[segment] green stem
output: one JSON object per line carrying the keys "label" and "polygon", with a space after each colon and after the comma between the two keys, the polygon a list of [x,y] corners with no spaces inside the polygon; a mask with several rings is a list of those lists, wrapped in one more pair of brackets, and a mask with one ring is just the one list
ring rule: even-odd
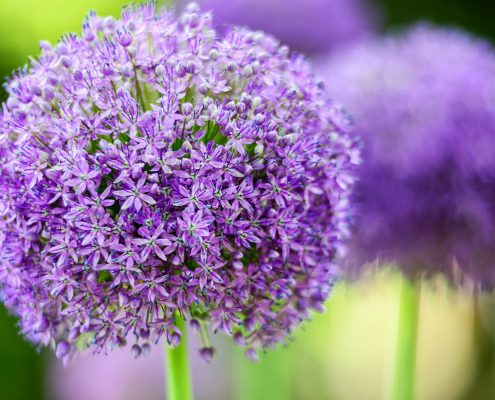
{"label": "green stem", "polygon": [[398,320],[397,341],[396,346],[394,376],[392,392],[392,400],[414,400],[416,356],[419,303],[419,292],[417,283],[411,283],[408,279],[402,278],[400,285],[399,316]]}
{"label": "green stem", "polygon": [[166,368],[167,374],[167,400],[193,400],[193,394],[187,347],[186,324],[183,317],[177,314],[176,317],[176,324],[182,333],[180,344],[174,348],[166,344],[165,347],[167,362]]}

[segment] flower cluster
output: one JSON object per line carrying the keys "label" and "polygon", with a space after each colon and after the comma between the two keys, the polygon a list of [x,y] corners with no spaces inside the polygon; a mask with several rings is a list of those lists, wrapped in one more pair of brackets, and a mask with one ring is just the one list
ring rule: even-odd
{"label": "flower cluster", "polygon": [[225,0],[198,0],[205,9],[212,9],[217,25],[222,23],[244,25],[252,29],[260,29],[274,35],[285,43],[298,50],[310,54],[325,54],[329,51],[344,45],[369,37],[375,29],[375,14],[368,2],[364,0],[239,0],[233,1]]}
{"label": "flower cluster", "polygon": [[340,53],[319,67],[336,96],[340,96],[356,116],[358,129],[362,132],[365,149],[363,157],[368,166],[362,171],[356,194],[360,209],[357,230],[351,252],[356,265],[379,258],[401,262],[407,268],[434,268],[448,272],[457,264],[473,279],[480,283],[495,284],[495,245],[495,53],[490,46],[459,31],[420,25],[400,35],[375,40]]}
{"label": "flower cluster", "polygon": [[211,15],[191,5],[178,17],[149,3],[124,10],[121,20],[88,15],[81,36],[67,35],[54,47],[41,42],[42,54],[7,83],[9,95],[0,116],[0,274],[2,299],[10,310],[19,316],[22,332],[35,343],[54,346],[58,357],[68,359],[78,347],[102,351],[123,345],[134,335],[133,355],[149,351],[149,341],[165,336],[173,346],[182,337],[175,320],[179,315],[188,319],[192,327],[201,331],[204,341],[201,353],[208,359],[213,354],[205,331],[223,331],[247,348],[248,355],[282,340],[313,309],[320,309],[338,272],[333,261],[348,233],[348,199],[360,153],[345,113],[326,97],[301,56],[288,56],[288,49],[262,33],[234,28],[220,36],[212,28]]}

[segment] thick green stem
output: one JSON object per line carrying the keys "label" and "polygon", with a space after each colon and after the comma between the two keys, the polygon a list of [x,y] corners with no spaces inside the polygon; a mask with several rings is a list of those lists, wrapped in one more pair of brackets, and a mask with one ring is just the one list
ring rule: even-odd
{"label": "thick green stem", "polygon": [[416,356],[419,306],[419,283],[412,283],[406,279],[402,279],[400,285],[399,313],[395,359],[394,378],[392,392],[392,400],[414,400]]}
{"label": "thick green stem", "polygon": [[190,372],[187,347],[186,326],[185,320],[182,316],[178,315],[176,317],[176,325],[181,330],[182,334],[180,343],[177,347],[173,348],[169,345],[165,345],[165,349],[167,361],[166,369],[167,373],[167,400],[193,400],[193,394],[191,376]]}

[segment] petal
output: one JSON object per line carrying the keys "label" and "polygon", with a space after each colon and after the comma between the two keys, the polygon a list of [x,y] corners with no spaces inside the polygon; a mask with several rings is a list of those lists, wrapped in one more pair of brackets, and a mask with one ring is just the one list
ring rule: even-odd
{"label": "petal", "polygon": [[140,196],[139,197],[145,202],[151,205],[155,205],[156,203],[156,202],[151,196],[144,194],[140,194]]}
{"label": "petal", "polygon": [[132,195],[132,192],[131,192],[127,190],[116,190],[118,191],[114,191],[113,194],[120,197],[127,197]]}
{"label": "petal", "polygon": [[128,197],[121,207],[122,210],[125,210],[129,208],[133,205],[134,201],[134,197]]}
{"label": "petal", "polygon": [[136,211],[140,211],[142,207],[142,202],[140,198],[139,197],[135,197],[134,204],[134,208],[135,206]]}

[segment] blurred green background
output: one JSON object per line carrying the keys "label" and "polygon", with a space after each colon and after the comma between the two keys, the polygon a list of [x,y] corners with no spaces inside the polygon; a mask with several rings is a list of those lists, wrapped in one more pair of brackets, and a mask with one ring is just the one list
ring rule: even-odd
{"label": "blurred green background", "polygon": [[[232,364],[232,377],[224,376],[220,379],[234,380],[225,398],[243,400],[312,399],[378,399],[386,397],[383,392],[388,386],[386,370],[390,367],[389,354],[393,344],[396,321],[397,285],[401,278],[396,273],[390,272],[365,277],[359,283],[339,285],[325,315],[317,317],[313,323],[306,324],[295,336],[293,344],[262,356],[259,364],[248,364],[241,355],[235,355]],[[495,398],[495,350],[493,337],[489,333],[494,325],[490,317],[493,313],[492,298],[488,296],[475,299],[465,288],[453,292],[441,279],[424,282],[422,291],[417,374],[418,378],[417,387],[418,398],[435,400],[462,399],[487,400]],[[26,62],[29,54],[37,54],[38,42],[43,39],[55,42],[63,32],[79,32],[82,20],[89,9],[96,9],[99,13],[118,15],[125,0],[0,0],[0,76],[4,77]],[[48,386],[54,382],[47,377],[52,361],[50,354],[41,353],[18,334],[15,320],[0,306],[0,400],[23,400],[52,399],[48,393],[55,393]],[[382,0],[371,4],[380,10],[382,29],[400,27],[422,19],[452,26],[460,26],[495,43],[494,0]],[[2,88],[0,98],[6,98]]]}
{"label": "blurred green background", "polygon": [[411,1],[405,0],[381,0],[376,2],[382,6],[384,17],[385,26],[390,27],[403,25],[412,23],[418,20],[429,20],[441,24],[461,27],[471,32],[487,38],[493,42],[495,39],[495,26],[493,19],[495,8],[493,1],[489,0],[415,0]]}

